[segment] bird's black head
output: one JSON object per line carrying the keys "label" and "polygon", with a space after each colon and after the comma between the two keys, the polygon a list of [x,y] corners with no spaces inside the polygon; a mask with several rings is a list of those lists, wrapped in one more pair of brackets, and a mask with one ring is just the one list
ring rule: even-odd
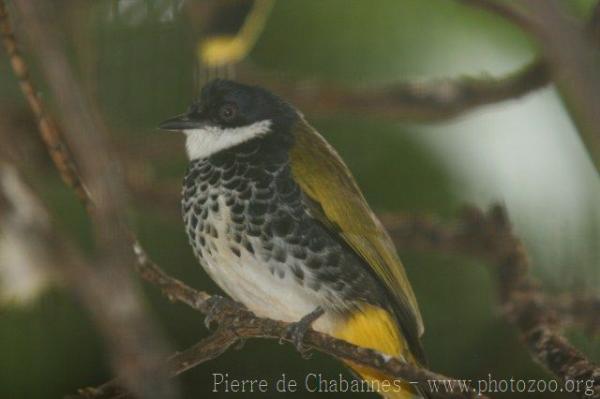
{"label": "bird's black head", "polygon": [[292,127],[299,117],[297,111],[290,105],[278,97],[263,88],[241,84],[233,81],[219,79],[207,83],[202,90],[200,95],[191,105],[185,113],[165,121],[160,125],[160,129],[182,131],[187,135],[186,145],[190,158],[200,158],[237,145],[255,138],[267,136],[278,137],[284,142],[290,141]]}

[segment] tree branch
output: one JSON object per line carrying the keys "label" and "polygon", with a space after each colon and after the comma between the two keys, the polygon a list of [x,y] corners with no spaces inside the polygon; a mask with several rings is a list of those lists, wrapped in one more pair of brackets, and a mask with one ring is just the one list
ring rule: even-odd
{"label": "tree branch", "polygon": [[23,95],[35,117],[40,134],[59,173],[65,184],[73,189],[78,199],[83,203],[86,208],[90,205],[88,195],[79,177],[68,149],[64,144],[57,125],[50,115],[46,112],[37,90],[31,81],[28,67],[19,49],[9,20],[9,16],[4,2],[0,0],[0,30],[3,46],[8,56],[14,74],[18,81]]}
{"label": "tree branch", "polygon": [[[172,357],[168,362],[168,368],[174,376],[219,355],[240,339],[256,338],[285,340],[291,342],[287,336],[289,323],[257,317],[251,312],[232,302],[213,319],[220,325],[216,333],[185,351]],[[344,360],[348,360],[366,367],[372,367],[393,378],[411,381],[417,381],[426,389],[428,380],[453,380],[449,377],[409,364],[404,363],[399,360],[372,350],[356,346],[347,342],[309,329],[305,337],[304,343],[311,348]],[[159,287],[164,295],[172,301],[179,301],[205,314],[210,311],[210,295],[201,291],[197,291],[165,273],[149,259],[140,247],[135,247],[139,257],[138,266],[143,278],[150,283]],[[113,398],[123,394],[117,381],[111,381],[97,388],[84,388],[75,398]],[[438,397],[451,398],[486,398],[473,391],[466,393],[441,393]],[[221,349],[214,343],[222,343],[225,347]]]}
{"label": "tree branch", "polygon": [[315,114],[349,113],[404,120],[441,120],[451,118],[472,110],[477,107],[511,99],[516,99],[545,86],[550,82],[544,61],[535,60],[518,71],[501,78],[465,78],[454,80],[437,80],[419,83],[403,83],[391,84],[384,87],[351,89],[324,83],[288,81],[248,67],[240,73],[243,80],[258,84],[266,85],[289,100],[302,110]]}
{"label": "tree branch", "polygon": [[[386,225],[396,244],[400,247],[406,246],[427,249],[470,254],[485,258],[494,265],[493,270],[497,284],[499,300],[505,319],[518,328],[521,338],[534,360],[562,380],[594,380],[594,398],[600,398],[600,367],[569,343],[557,330],[559,318],[556,312],[548,303],[539,288],[539,284],[528,274],[530,264],[523,245],[518,238],[512,234],[510,224],[503,208],[496,206],[486,215],[476,208],[466,208],[460,222],[445,226],[430,219],[397,216],[384,218]],[[590,397],[580,392],[580,397]]]}
{"label": "tree branch", "polygon": [[[350,88],[313,81],[292,81],[257,69],[247,65],[240,71],[240,76],[243,80],[270,87],[306,112],[317,114],[351,113],[392,119],[437,121],[459,116],[478,107],[521,97],[546,86],[552,81],[546,59],[539,56],[536,60],[507,76],[495,78],[476,78],[448,79],[417,83],[401,83],[391,84],[384,87]],[[498,15],[522,27],[530,27],[531,19],[527,13],[515,4],[490,0],[457,0],[466,5],[479,8]],[[591,37],[593,43],[600,43],[600,2],[594,12],[587,27],[587,36]]]}

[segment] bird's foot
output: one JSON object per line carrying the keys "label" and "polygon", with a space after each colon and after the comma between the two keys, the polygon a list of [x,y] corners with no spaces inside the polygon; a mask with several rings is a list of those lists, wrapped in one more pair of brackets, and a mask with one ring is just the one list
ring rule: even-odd
{"label": "bird's foot", "polygon": [[228,298],[217,295],[213,295],[207,300],[207,304],[209,309],[204,320],[204,323],[207,329],[210,329],[211,323],[217,319],[219,315],[225,311],[232,309],[233,307],[240,306],[238,303]]}
{"label": "bird's foot", "polygon": [[315,321],[324,314],[324,310],[319,306],[313,311],[303,317],[298,322],[292,323],[287,327],[284,337],[290,339],[295,347],[304,358],[310,358],[309,350],[303,345],[305,334]]}

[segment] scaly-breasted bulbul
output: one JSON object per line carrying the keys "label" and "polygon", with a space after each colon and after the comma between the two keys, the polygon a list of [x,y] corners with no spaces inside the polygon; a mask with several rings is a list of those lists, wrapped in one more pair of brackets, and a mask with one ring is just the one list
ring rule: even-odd
{"label": "scaly-breasted bulbul", "polygon": [[[338,154],[295,108],[265,89],[224,80],[216,80],[208,83],[186,112],[160,124],[161,129],[184,131],[190,164],[183,183],[182,213],[190,243],[197,258],[210,277],[231,297],[259,316],[296,323],[310,314],[323,313],[311,325],[314,329],[358,345],[375,349],[408,362],[420,364],[425,362],[420,340],[423,324],[412,289],[390,238],[366,202],[351,173]],[[417,390],[407,383],[393,382],[383,395],[389,398],[421,397]],[[385,377],[374,370],[348,364],[356,373],[376,387]]]}

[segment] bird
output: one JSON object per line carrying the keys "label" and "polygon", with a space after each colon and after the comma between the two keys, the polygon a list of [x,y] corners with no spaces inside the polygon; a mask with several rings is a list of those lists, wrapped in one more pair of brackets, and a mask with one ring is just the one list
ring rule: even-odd
{"label": "bird", "polygon": [[[391,239],[369,206],[350,171],[340,156],[295,107],[266,89],[229,80],[217,79],[207,83],[185,112],[159,124],[162,130],[183,132],[189,164],[183,181],[181,205],[185,229],[195,256],[208,275],[231,299],[242,304],[256,315],[292,323],[295,342],[300,348],[302,335],[308,327],[354,344],[373,349],[415,365],[426,365],[426,360],[421,341],[424,328],[415,295]],[[348,362],[347,366],[362,379],[379,388],[385,380],[391,388],[379,391],[384,398],[426,398],[421,387],[406,381],[393,381],[376,370]]]}

